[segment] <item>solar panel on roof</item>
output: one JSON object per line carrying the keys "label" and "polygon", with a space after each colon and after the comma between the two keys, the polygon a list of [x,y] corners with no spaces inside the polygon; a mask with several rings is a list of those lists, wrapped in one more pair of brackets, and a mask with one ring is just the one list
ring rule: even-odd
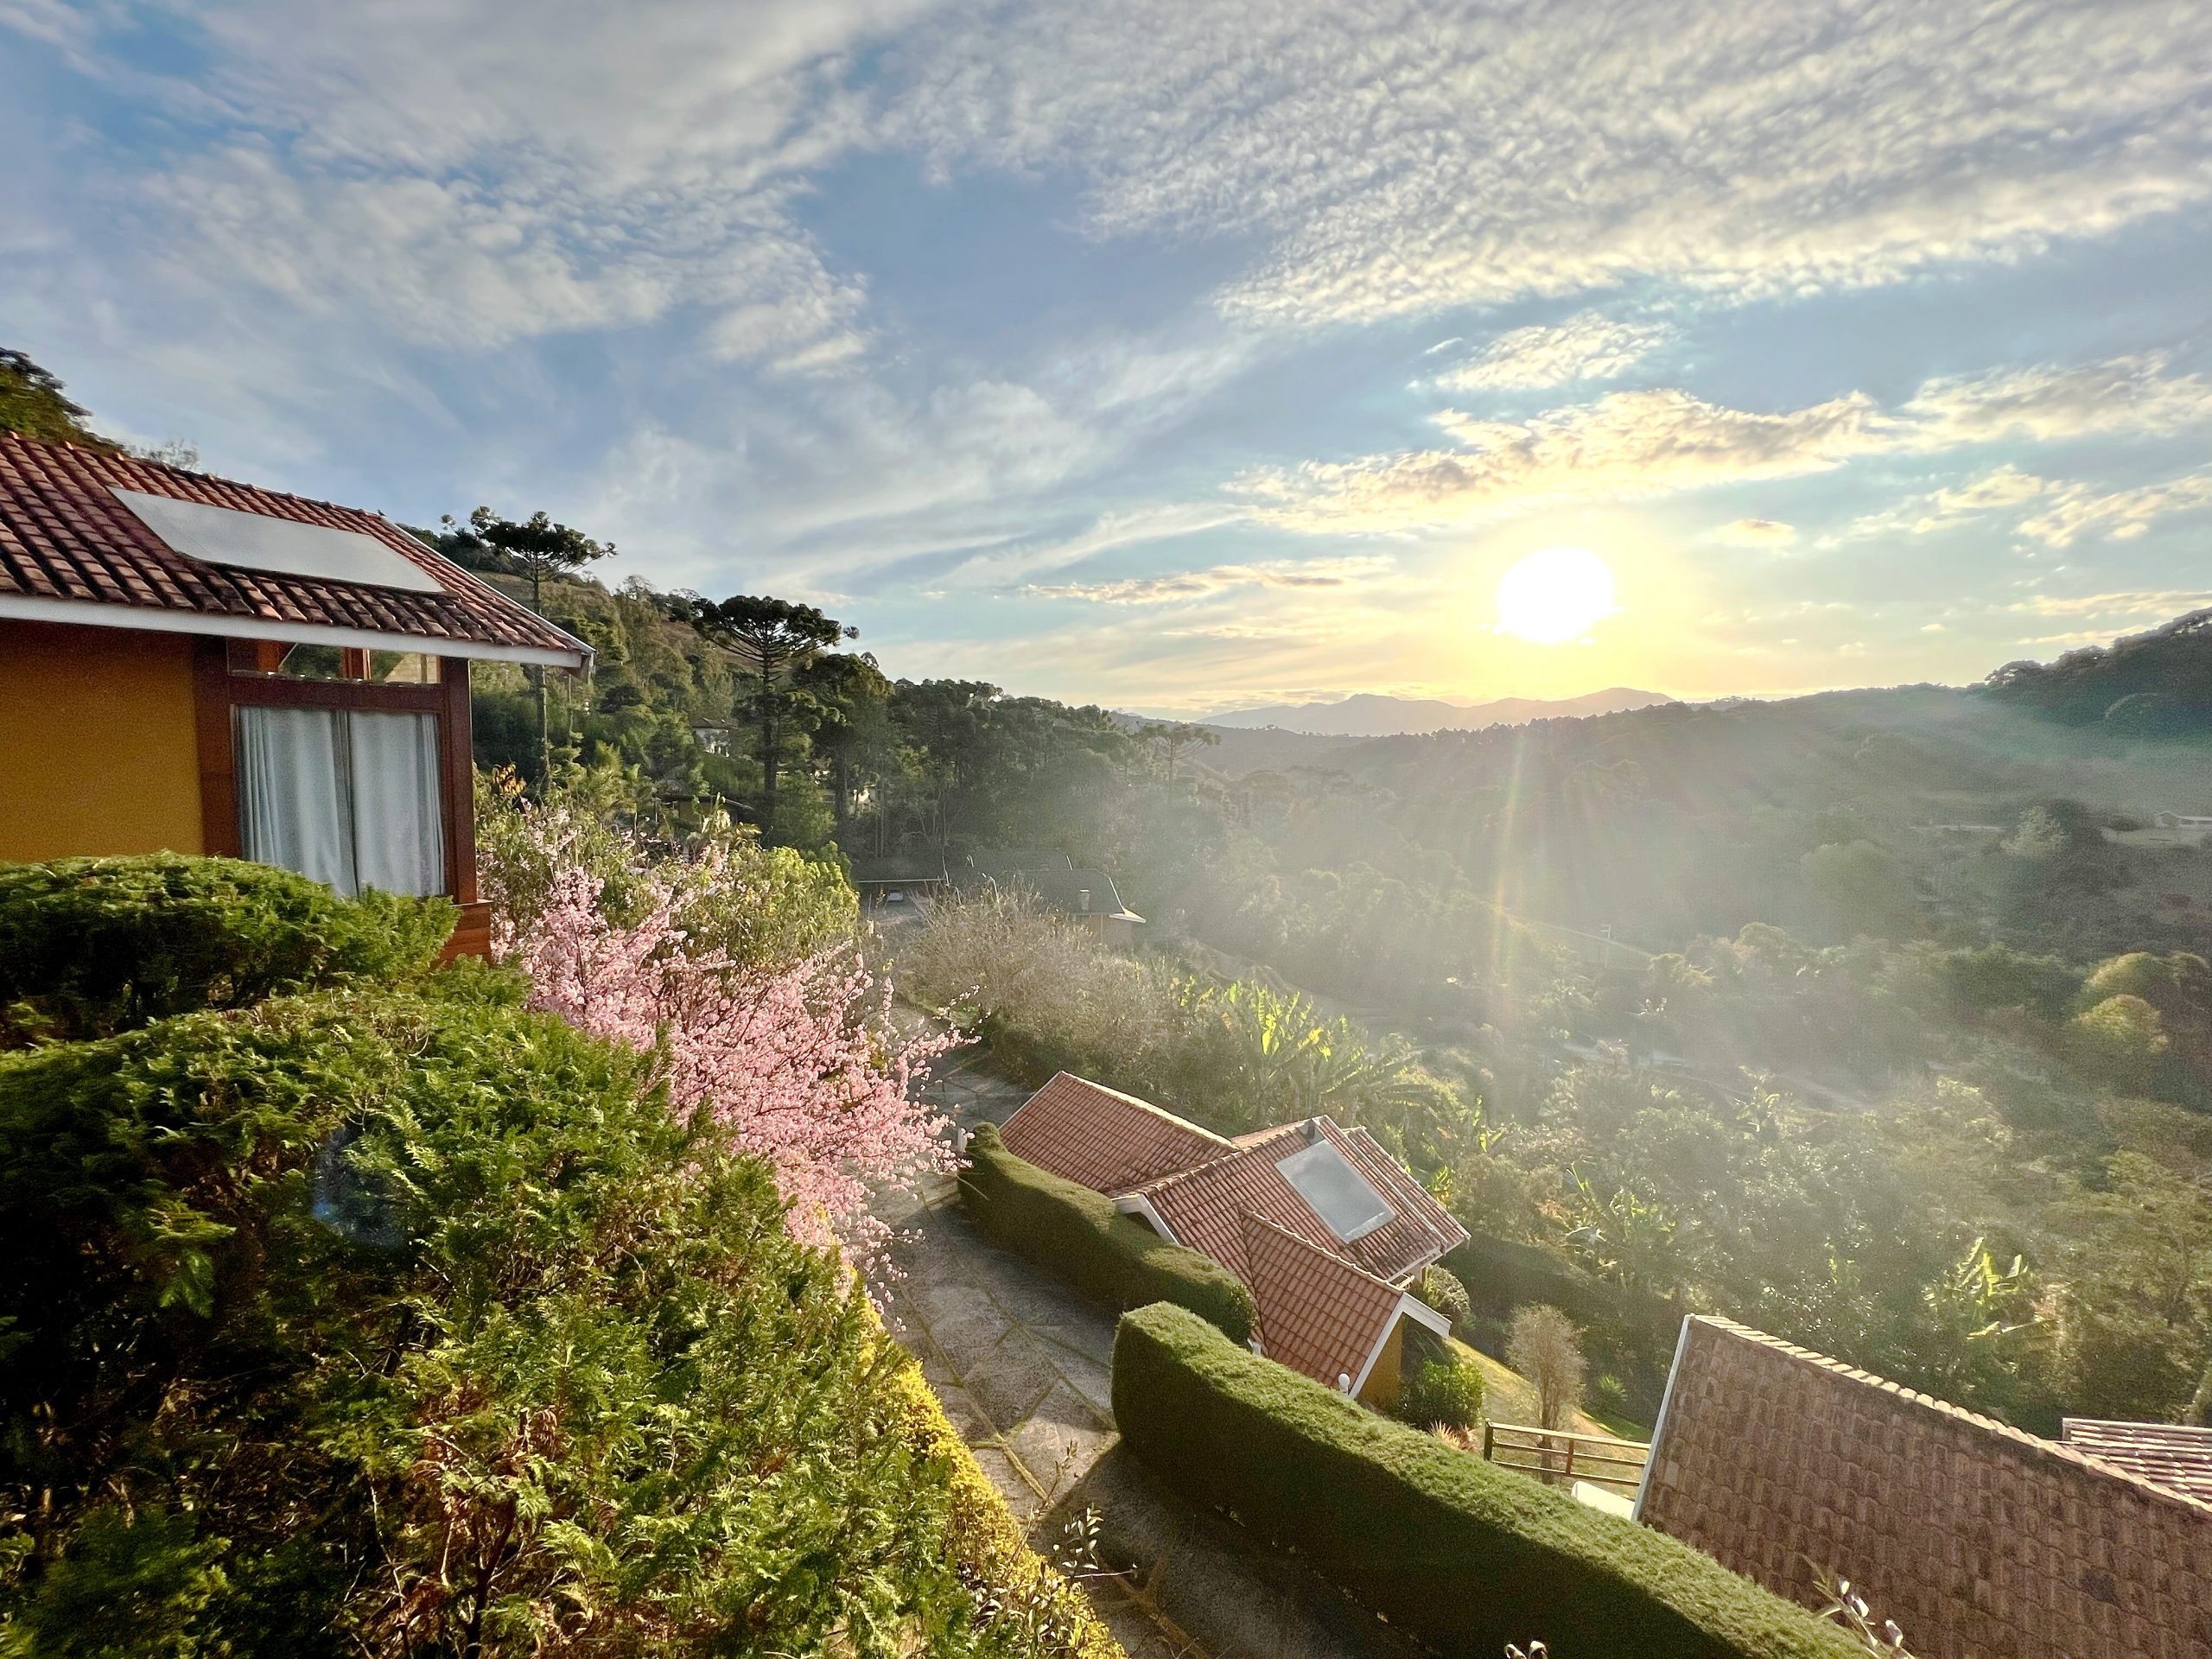
{"label": "solar panel on roof", "polygon": [[1389,1222],[1395,1214],[1388,1203],[1332,1142],[1320,1140],[1276,1162],[1277,1169],[1342,1242],[1349,1243]]}
{"label": "solar panel on roof", "polygon": [[301,576],[315,580],[374,586],[435,594],[445,590],[426,570],[366,534],[118,488],[111,493],[168,547],[188,557],[219,565]]}

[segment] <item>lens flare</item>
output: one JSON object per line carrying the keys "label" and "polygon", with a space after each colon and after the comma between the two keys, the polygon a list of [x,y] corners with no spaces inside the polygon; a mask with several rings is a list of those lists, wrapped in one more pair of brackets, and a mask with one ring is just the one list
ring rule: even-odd
{"label": "lens flare", "polygon": [[1499,627],[1504,632],[1536,644],[1558,645],[1582,638],[1594,624],[1614,610],[1614,579],[1609,566],[1593,553],[1580,547],[1559,546],[1533,553],[1510,567],[1499,581],[1496,601]]}

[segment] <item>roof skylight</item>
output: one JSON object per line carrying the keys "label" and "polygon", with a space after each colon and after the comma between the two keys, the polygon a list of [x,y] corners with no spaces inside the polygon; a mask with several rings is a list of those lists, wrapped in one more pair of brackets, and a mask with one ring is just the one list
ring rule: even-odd
{"label": "roof skylight", "polygon": [[1276,1168],[1342,1243],[1351,1243],[1394,1219],[1395,1212],[1384,1198],[1332,1142],[1322,1139],[1278,1161]]}
{"label": "roof skylight", "polygon": [[115,487],[113,494],[171,549],[188,557],[219,565],[294,575],[320,581],[368,585],[434,594],[445,590],[427,571],[366,534]]}

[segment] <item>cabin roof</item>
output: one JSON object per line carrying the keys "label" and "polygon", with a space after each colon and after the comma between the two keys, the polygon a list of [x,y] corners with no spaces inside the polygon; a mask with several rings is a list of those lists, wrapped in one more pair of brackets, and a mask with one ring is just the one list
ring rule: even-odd
{"label": "cabin roof", "polygon": [[[82,446],[48,443],[0,433],[0,615],[22,620],[405,650],[582,668],[590,660],[590,648],[379,515]],[[118,490],[367,537],[420,573],[420,588],[302,575],[217,562],[177,550],[127,505]]]}

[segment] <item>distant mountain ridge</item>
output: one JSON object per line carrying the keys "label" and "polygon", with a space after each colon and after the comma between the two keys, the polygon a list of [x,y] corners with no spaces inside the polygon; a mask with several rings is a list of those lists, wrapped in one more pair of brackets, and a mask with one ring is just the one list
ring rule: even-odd
{"label": "distant mountain ridge", "polygon": [[1579,717],[1627,711],[1675,701],[1662,695],[1625,687],[1615,687],[1564,699],[1507,698],[1465,705],[1437,699],[1410,699],[1377,694],[1357,694],[1335,702],[1268,706],[1206,717],[1198,724],[1234,729],[1275,728],[1317,735],[1366,737],[1521,724],[1539,719]]}

